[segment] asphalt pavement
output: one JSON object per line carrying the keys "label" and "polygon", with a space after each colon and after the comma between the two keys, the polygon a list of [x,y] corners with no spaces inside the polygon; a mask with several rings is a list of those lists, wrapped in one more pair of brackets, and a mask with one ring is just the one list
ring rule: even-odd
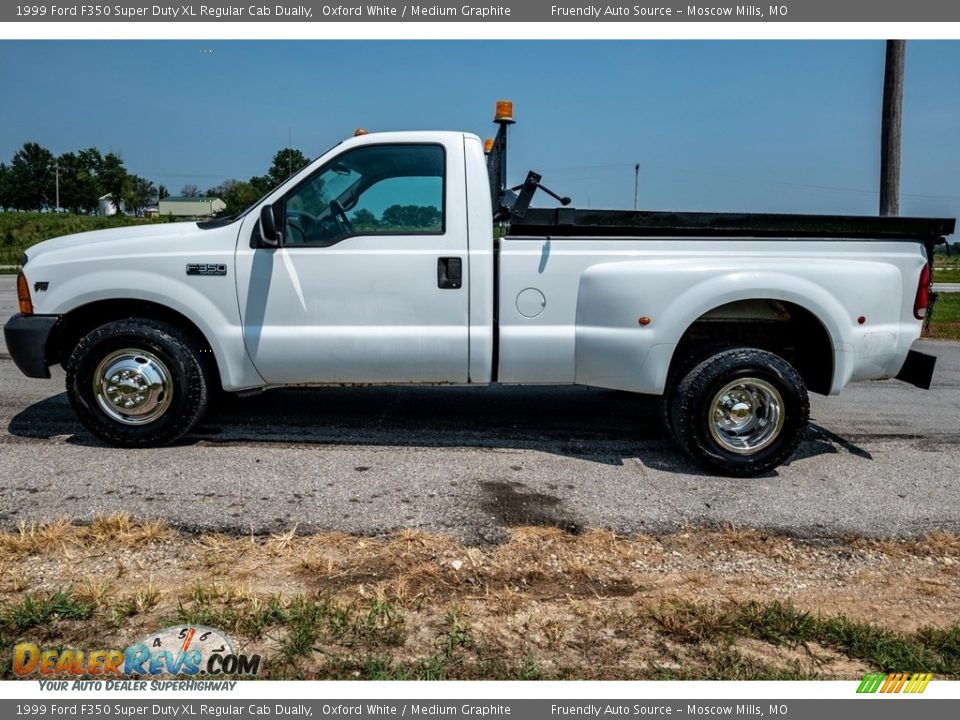
{"label": "asphalt pavement", "polygon": [[[934,387],[926,392],[896,381],[856,384],[836,398],[812,397],[812,427],[794,460],[766,477],[738,480],[708,476],[686,459],[659,427],[654,399],[589,388],[367,388],[279,390],[232,402],[208,415],[193,434],[173,448],[125,451],[100,445],[75,419],[63,392],[63,373],[55,367],[53,380],[25,379],[0,349],[0,528],[65,516],[87,522],[99,514],[122,511],[138,517],[162,518],[184,529],[255,533],[328,529],[374,535],[406,527],[452,534],[469,543],[496,542],[515,524],[553,525],[572,531],[601,526],[623,533],[668,531],[683,526],[731,526],[760,529],[802,537],[911,536],[942,528],[960,533],[960,342],[922,342],[922,346],[939,357]],[[14,311],[12,284],[0,276],[0,317]]]}

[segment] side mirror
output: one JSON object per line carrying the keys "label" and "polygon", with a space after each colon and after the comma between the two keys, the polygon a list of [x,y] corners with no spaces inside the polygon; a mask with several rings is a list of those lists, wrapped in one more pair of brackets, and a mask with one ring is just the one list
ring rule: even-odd
{"label": "side mirror", "polygon": [[282,240],[282,234],[277,228],[272,205],[268,204],[262,207],[260,213],[260,229],[261,239],[264,245],[271,247],[280,247]]}

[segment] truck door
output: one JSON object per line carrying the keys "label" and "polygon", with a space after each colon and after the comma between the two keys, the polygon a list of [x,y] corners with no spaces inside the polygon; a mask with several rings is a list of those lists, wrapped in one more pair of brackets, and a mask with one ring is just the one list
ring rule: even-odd
{"label": "truck door", "polygon": [[466,382],[468,378],[468,252],[464,187],[448,188],[448,179],[463,179],[463,146],[423,143],[368,144],[346,149],[272,202],[275,216],[284,228],[281,248],[258,247],[259,223],[253,216],[243,223],[237,254],[238,295],[246,349],[261,375],[270,384],[323,383],[401,383]]}

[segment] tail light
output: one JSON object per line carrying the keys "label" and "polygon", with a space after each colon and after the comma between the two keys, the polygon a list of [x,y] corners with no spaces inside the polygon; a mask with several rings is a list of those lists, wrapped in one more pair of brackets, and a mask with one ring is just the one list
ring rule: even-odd
{"label": "tail light", "polygon": [[929,262],[923,266],[919,279],[915,300],[913,312],[916,319],[924,319],[929,301],[930,294],[931,271]]}
{"label": "tail light", "polygon": [[29,290],[29,286],[24,274],[20,272],[17,278],[17,291],[20,313],[25,314],[33,314],[33,306]]}

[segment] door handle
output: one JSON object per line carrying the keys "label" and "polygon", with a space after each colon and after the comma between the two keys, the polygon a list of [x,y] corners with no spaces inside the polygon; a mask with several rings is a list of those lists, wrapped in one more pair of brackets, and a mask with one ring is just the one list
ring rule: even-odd
{"label": "door handle", "polygon": [[459,289],[462,285],[462,259],[459,257],[440,257],[438,260],[437,269],[438,287],[442,289]]}

